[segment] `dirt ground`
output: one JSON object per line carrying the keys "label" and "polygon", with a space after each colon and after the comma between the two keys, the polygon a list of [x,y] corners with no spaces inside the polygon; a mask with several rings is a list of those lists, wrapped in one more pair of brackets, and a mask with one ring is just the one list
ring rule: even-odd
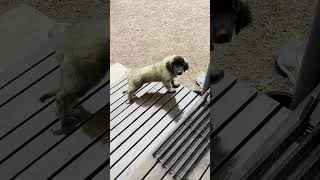
{"label": "dirt ground", "polygon": [[[130,68],[145,66],[157,62],[167,55],[174,54],[185,56],[190,63],[190,70],[180,80],[183,85],[192,88],[196,88],[194,79],[202,72],[206,71],[209,60],[209,0],[200,0],[196,2],[191,0],[166,0],[158,1],[138,0],[134,1],[122,0],[111,0],[111,63],[119,62]],[[250,4],[253,15],[253,24],[244,30],[230,43],[223,45],[215,46],[215,61],[223,67],[227,73],[232,74],[245,81],[249,81],[251,85],[260,90],[284,90],[292,92],[293,86],[287,79],[282,77],[276,72],[274,62],[277,56],[278,51],[281,46],[292,39],[307,37],[310,29],[313,6],[313,1],[309,0],[250,0]],[[108,0],[25,0],[29,4],[59,22],[91,18],[102,18],[106,17],[107,8],[106,4]],[[18,4],[24,1],[17,0]]]}

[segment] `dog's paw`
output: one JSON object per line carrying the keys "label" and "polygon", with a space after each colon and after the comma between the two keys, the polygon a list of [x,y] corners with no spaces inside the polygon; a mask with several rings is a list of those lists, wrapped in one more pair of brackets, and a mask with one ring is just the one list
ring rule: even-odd
{"label": "dog's paw", "polygon": [[128,103],[130,104],[134,102],[138,97],[135,95],[131,95],[133,96],[128,96],[128,101],[129,99]]}
{"label": "dog's paw", "polygon": [[74,130],[75,130],[76,127],[75,126],[71,126],[65,127],[67,126],[61,126],[61,125],[58,127],[53,127],[49,130],[51,131],[53,135],[59,136],[62,135],[66,135],[70,133]]}
{"label": "dog's paw", "polygon": [[84,108],[83,106],[79,106],[78,108],[73,109],[71,114],[70,116],[72,120],[75,120],[79,122],[83,120],[86,120],[92,117],[93,114],[89,111]]}
{"label": "dog's paw", "polygon": [[172,84],[173,88],[178,88],[180,85],[180,83],[176,83]]}
{"label": "dog's paw", "polygon": [[175,93],[177,91],[173,88],[171,88],[167,91],[170,93]]}

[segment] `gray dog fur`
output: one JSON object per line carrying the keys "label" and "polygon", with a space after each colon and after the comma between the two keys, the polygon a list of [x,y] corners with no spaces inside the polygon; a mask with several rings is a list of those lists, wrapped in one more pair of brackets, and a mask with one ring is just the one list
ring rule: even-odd
{"label": "gray dog fur", "polygon": [[71,24],[62,23],[55,26],[49,31],[48,36],[53,39],[56,46],[56,58],[60,65],[60,74],[61,74],[59,87],[55,90],[46,93],[40,97],[40,101],[44,102],[48,98],[55,96],[56,100],[56,115],[61,121],[61,128],[55,132],[60,134],[64,131],[70,130],[74,124],[74,120],[77,113],[87,112],[80,106],[77,110],[72,108],[78,103],[78,99],[87,93],[92,88],[98,84],[105,76],[108,70],[109,46],[109,42],[110,40],[107,35],[107,22],[103,20],[96,20],[94,21],[90,21]]}

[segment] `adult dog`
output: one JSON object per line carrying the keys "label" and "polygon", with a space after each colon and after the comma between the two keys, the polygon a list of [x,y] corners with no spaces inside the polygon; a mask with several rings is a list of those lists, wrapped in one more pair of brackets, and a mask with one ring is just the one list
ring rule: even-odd
{"label": "adult dog", "polygon": [[172,87],[177,87],[181,84],[179,84],[174,80],[178,75],[182,75],[185,71],[189,69],[188,63],[185,60],[182,56],[174,55],[165,58],[160,62],[156,63],[156,64],[141,68],[131,70],[128,75],[128,98],[131,102],[132,101],[136,98],[133,94],[146,83],[154,82],[158,82],[161,81],[164,85],[168,92],[174,93],[175,91],[176,90]]}

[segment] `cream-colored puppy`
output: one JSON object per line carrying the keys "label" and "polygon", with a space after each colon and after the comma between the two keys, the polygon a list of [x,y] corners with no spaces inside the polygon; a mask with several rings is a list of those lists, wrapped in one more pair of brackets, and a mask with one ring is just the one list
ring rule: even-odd
{"label": "cream-colored puppy", "polygon": [[143,84],[153,82],[162,82],[168,91],[169,92],[174,93],[175,91],[176,90],[172,87],[177,87],[180,85],[173,80],[179,75],[181,75],[187,70],[189,69],[188,64],[182,56],[174,55],[165,58],[160,62],[156,63],[156,64],[141,68],[137,69],[134,69],[129,72],[128,77],[129,84],[128,85],[128,97],[130,101],[133,101],[136,97],[134,94],[137,90],[143,86]]}

